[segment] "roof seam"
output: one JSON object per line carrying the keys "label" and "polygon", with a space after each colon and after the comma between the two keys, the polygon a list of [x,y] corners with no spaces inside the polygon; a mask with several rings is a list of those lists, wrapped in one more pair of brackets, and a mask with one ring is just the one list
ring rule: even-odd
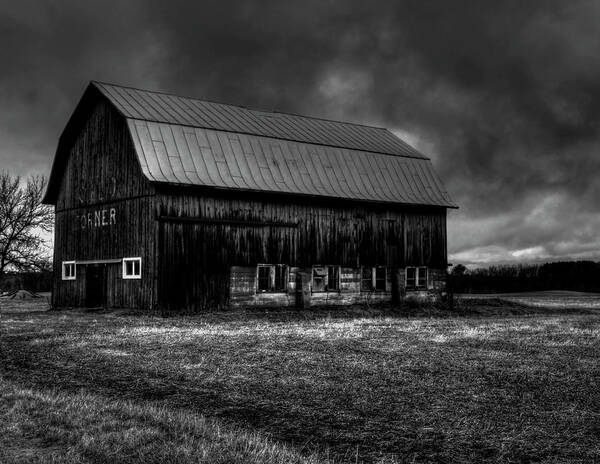
{"label": "roof seam", "polygon": [[210,127],[203,125],[197,125],[178,123],[169,122],[147,118],[137,118],[124,115],[124,117],[129,120],[162,124],[166,124],[172,126],[177,126],[202,129],[207,130],[213,130],[221,132],[249,135],[253,136],[270,138],[276,140],[290,141],[292,142],[303,143],[316,146],[322,146],[346,149],[368,153],[378,154],[395,157],[404,158],[425,160],[429,160],[431,159],[423,155],[419,156],[406,154],[390,153],[366,149],[364,148],[357,148],[303,140],[275,136],[237,130]]}

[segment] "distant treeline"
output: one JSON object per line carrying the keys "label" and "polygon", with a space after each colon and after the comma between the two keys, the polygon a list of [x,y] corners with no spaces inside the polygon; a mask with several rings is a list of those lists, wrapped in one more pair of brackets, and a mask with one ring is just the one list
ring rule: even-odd
{"label": "distant treeline", "polygon": [[504,265],[470,270],[459,264],[452,269],[450,280],[454,293],[500,293],[549,290],[566,290],[592,292],[600,292],[600,262],[584,261],[573,261],[569,262],[557,262],[538,265]]}
{"label": "distant treeline", "polygon": [[32,272],[8,273],[0,278],[0,292],[7,292],[23,289],[35,292],[46,292],[51,291],[52,285],[52,271],[41,271],[39,272]]}

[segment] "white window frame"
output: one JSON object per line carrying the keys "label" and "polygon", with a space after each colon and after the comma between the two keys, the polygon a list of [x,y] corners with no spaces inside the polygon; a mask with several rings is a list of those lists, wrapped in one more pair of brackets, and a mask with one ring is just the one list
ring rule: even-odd
{"label": "white window frame", "polygon": [[[128,258],[123,258],[122,263],[122,278],[128,280],[137,280],[141,279],[142,267],[142,257],[126,257]],[[126,262],[130,262],[134,263],[133,267],[134,273],[132,274],[127,274],[126,269]],[[135,262],[139,263],[139,272],[137,275],[135,272]]]}
{"label": "white window frame", "polygon": [[[407,266],[405,273],[405,288],[408,290],[428,290],[428,268],[425,266]],[[408,269],[415,269],[415,285],[408,287]],[[419,286],[419,280],[423,278],[422,276],[420,277],[421,272],[425,274],[424,279],[424,285]]]}
{"label": "white window frame", "polygon": [[[62,264],[62,280],[76,280],[76,261],[63,261]],[[72,275],[68,275],[66,271],[67,267],[68,266],[73,266],[73,273]]]}
{"label": "white window frame", "polygon": [[[288,289],[289,281],[289,266],[285,264],[261,264],[263,263],[257,265],[256,270],[256,280],[255,293],[287,293]],[[269,289],[259,289],[259,282],[260,268],[270,268],[269,283]],[[281,266],[284,270],[284,289],[275,289],[276,268]]]}

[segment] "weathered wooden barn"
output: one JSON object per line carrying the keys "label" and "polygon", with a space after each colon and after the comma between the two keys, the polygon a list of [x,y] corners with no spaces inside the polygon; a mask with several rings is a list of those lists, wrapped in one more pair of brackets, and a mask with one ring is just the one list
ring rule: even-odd
{"label": "weathered wooden barn", "polygon": [[455,207],[427,158],[386,129],[289,114],[255,110],[92,81],[87,88],[59,140],[45,198],[56,210],[53,305],[57,307],[98,306],[192,311],[227,306],[337,304],[389,300],[413,293],[435,292],[444,290],[447,264],[446,209]]}

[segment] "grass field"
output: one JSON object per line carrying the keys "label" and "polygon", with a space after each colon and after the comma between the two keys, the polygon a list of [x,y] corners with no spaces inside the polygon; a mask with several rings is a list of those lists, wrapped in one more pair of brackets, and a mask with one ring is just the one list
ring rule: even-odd
{"label": "grass field", "polygon": [[460,295],[460,298],[471,299],[488,299],[492,298],[521,304],[532,307],[569,309],[582,308],[591,308],[600,309],[600,294],[596,293],[588,293],[572,291],[539,291],[537,292],[505,293],[495,294],[470,294]]}
{"label": "grass field", "polygon": [[0,462],[140,462],[272,463],[363,462],[600,462],[600,311],[575,309],[570,311],[481,317],[405,317],[384,312],[358,313],[226,313],[164,319],[121,312],[47,311],[45,301],[17,302],[0,301]]}

